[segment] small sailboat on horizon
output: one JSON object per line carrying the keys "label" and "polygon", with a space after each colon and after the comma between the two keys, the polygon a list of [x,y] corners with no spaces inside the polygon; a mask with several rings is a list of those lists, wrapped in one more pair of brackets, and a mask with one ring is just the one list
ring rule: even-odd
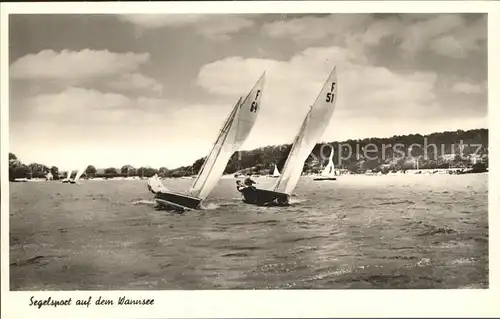
{"label": "small sailboat on horizon", "polygon": [[184,210],[200,209],[202,200],[207,198],[222,176],[225,169],[233,153],[238,150],[247,138],[251,131],[254,125],[259,112],[265,79],[265,71],[245,98],[240,97],[233,109],[224,123],[212,148],[205,160],[191,188],[184,194],[173,192],[167,189],[162,183],[157,174],[148,180],[148,189],[155,194],[155,201],[163,208],[185,211]]}
{"label": "small sailboat on horizon", "polygon": [[277,167],[277,164],[274,165],[274,170],[272,174],[273,175],[269,175],[270,177],[275,178],[279,178],[281,175]]}
{"label": "small sailboat on horizon", "polygon": [[79,169],[74,179],[69,181],[72,184],[79,184],[78,181],[81,177],[85,171],[86,167],[83,167]]}
{"label": "small sailboat on horizon", "polygon": [[60,182],[65,183],[70,183],[71,178],[72,170],[68,170],[66,178],[65,178]]}
{"label": "small sailboat on horizon", "polygon": [[313,105],[310,108],[295,139],[280,176],[274,187],[270,190],[259,189],[248,183],[245,188],[238,184],[238,189],[244,197],[243,202],[261,206],[288,206],[290,203],[290,198],[293,191],[296,187],[302,174],[304,164],[317,142],[322,136],[333,114],[335,107],[337,96],[337,79],[336,68],[334,67],[323,86]]}

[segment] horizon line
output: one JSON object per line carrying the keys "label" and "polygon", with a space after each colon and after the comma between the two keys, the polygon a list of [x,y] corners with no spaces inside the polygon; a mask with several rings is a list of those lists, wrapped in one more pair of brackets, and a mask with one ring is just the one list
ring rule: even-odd
{"label": "horizon line", "polygon": [[[342,141],[319,141],[315,144],[323,144],[338,143],[350,141],[360,141],[368,139],[387,139],[395,137],[401,137],[415,135],[419,135],[424,136],[435,134],[440,134],[452,132],[462,131],[464,132],[476,130],[489,130],[489,128],[483,127],[478,128],[449,130],[437,132],[425,133],[426,134],[418,133],[412,133],[400,135],[392,134],[394,135],[383,137],[374,137],[352,138],[346,139]],[[285,143],[283,144],[270,144],[257,147],[250,149],[239,149],[233,153],[242,152],[249,152],[269,147],[276,147],[290,145],[293,143]],[[122,164],[117,166],[113,165],[102,167],[96,168],[93,164],[89,164],[85,167],[92,165],[97,169],[118,168],[128,165],[132,166],[136,169],[135,165],[129,164]],[[178,169],[184,167],[189,167],[193,165],[197,161],[202,159],[207,156],[199,157],[189,164],[181,165],[168,170],[173,170]],[[140,165],[136,168],[155,168],[154,166],[150,165]],[[37,164],[46,165],[35,161],[33,161],[28,164],[24,165]],[[9,154],[16,154],[9,150]],[[47,165],[49,168],[56,165]],[[71,169],[65,169],[62,171],[68,171]],[[77,168],[73,168],[72,171],[79,169]],[[160,166],[159,168],[166,167],[164,166]],[[22,164],[22,162],[18,157],[18,159]]]}

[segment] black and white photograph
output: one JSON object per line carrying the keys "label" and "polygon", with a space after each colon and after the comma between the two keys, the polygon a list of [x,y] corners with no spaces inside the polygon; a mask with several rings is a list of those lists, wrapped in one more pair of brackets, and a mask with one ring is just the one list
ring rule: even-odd
{"label": "black and white photograph", "polygon": [[11,13],[1,27],[8,26],[7,64],[8,97],[2,99],[2,135],[2,166],[8,162],[8,171],[2,167],[2,220],[9,222],[3,237],[2,279],[10,292],[27,292],[39,299],[35,292],[135,291],[304,290],[466,290],[485,291],[491,288],[489,198],[490,144],[488,97],[488,19],[488,12],[335,13],[331,12],[267,13],[139,13]]}

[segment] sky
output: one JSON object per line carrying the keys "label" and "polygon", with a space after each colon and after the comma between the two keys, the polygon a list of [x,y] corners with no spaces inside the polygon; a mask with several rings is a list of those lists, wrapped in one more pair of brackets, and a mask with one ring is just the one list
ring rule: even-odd
{"label": "sky", "polygon": [[97,167],[145,166],[175,168],[207,155],[224,121],[240,96],[245,96],[265,70],[266,82],[257,121],[242,149],[293,142],[310,105],[314,101],[329,73],[336,65],[338,80],[338,97],[335,112],[321,141],[329,141],[464,129],[487,128],[487,16],[483,14],[326,14],[292,15],[288,14],[238,15],[223,14],[193,15],[182,14],[166,15],[41,15],[10,15],[9,25],[10,131],[10,150],[24,163],[36,162],[66,170],[92,164]]}

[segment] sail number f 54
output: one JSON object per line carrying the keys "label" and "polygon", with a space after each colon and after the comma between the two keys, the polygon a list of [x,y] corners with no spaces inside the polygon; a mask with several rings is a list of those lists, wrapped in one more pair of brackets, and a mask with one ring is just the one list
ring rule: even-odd
{"label": "sail number f 54", "polygon": [[256,113],[258,108],[258,106],[257,99],[261,91],[259,90],[257,90],[255,97],[253,102],[251,103],[250,112],[252,112]]}
{"label": "sail number f 54", "polygon": [[336,82],[332,82],[332,84],[330,90],[331,91],[326,94],[326,102],[329,103],[333,103],[335,95],[333,92],[335,89]]}

